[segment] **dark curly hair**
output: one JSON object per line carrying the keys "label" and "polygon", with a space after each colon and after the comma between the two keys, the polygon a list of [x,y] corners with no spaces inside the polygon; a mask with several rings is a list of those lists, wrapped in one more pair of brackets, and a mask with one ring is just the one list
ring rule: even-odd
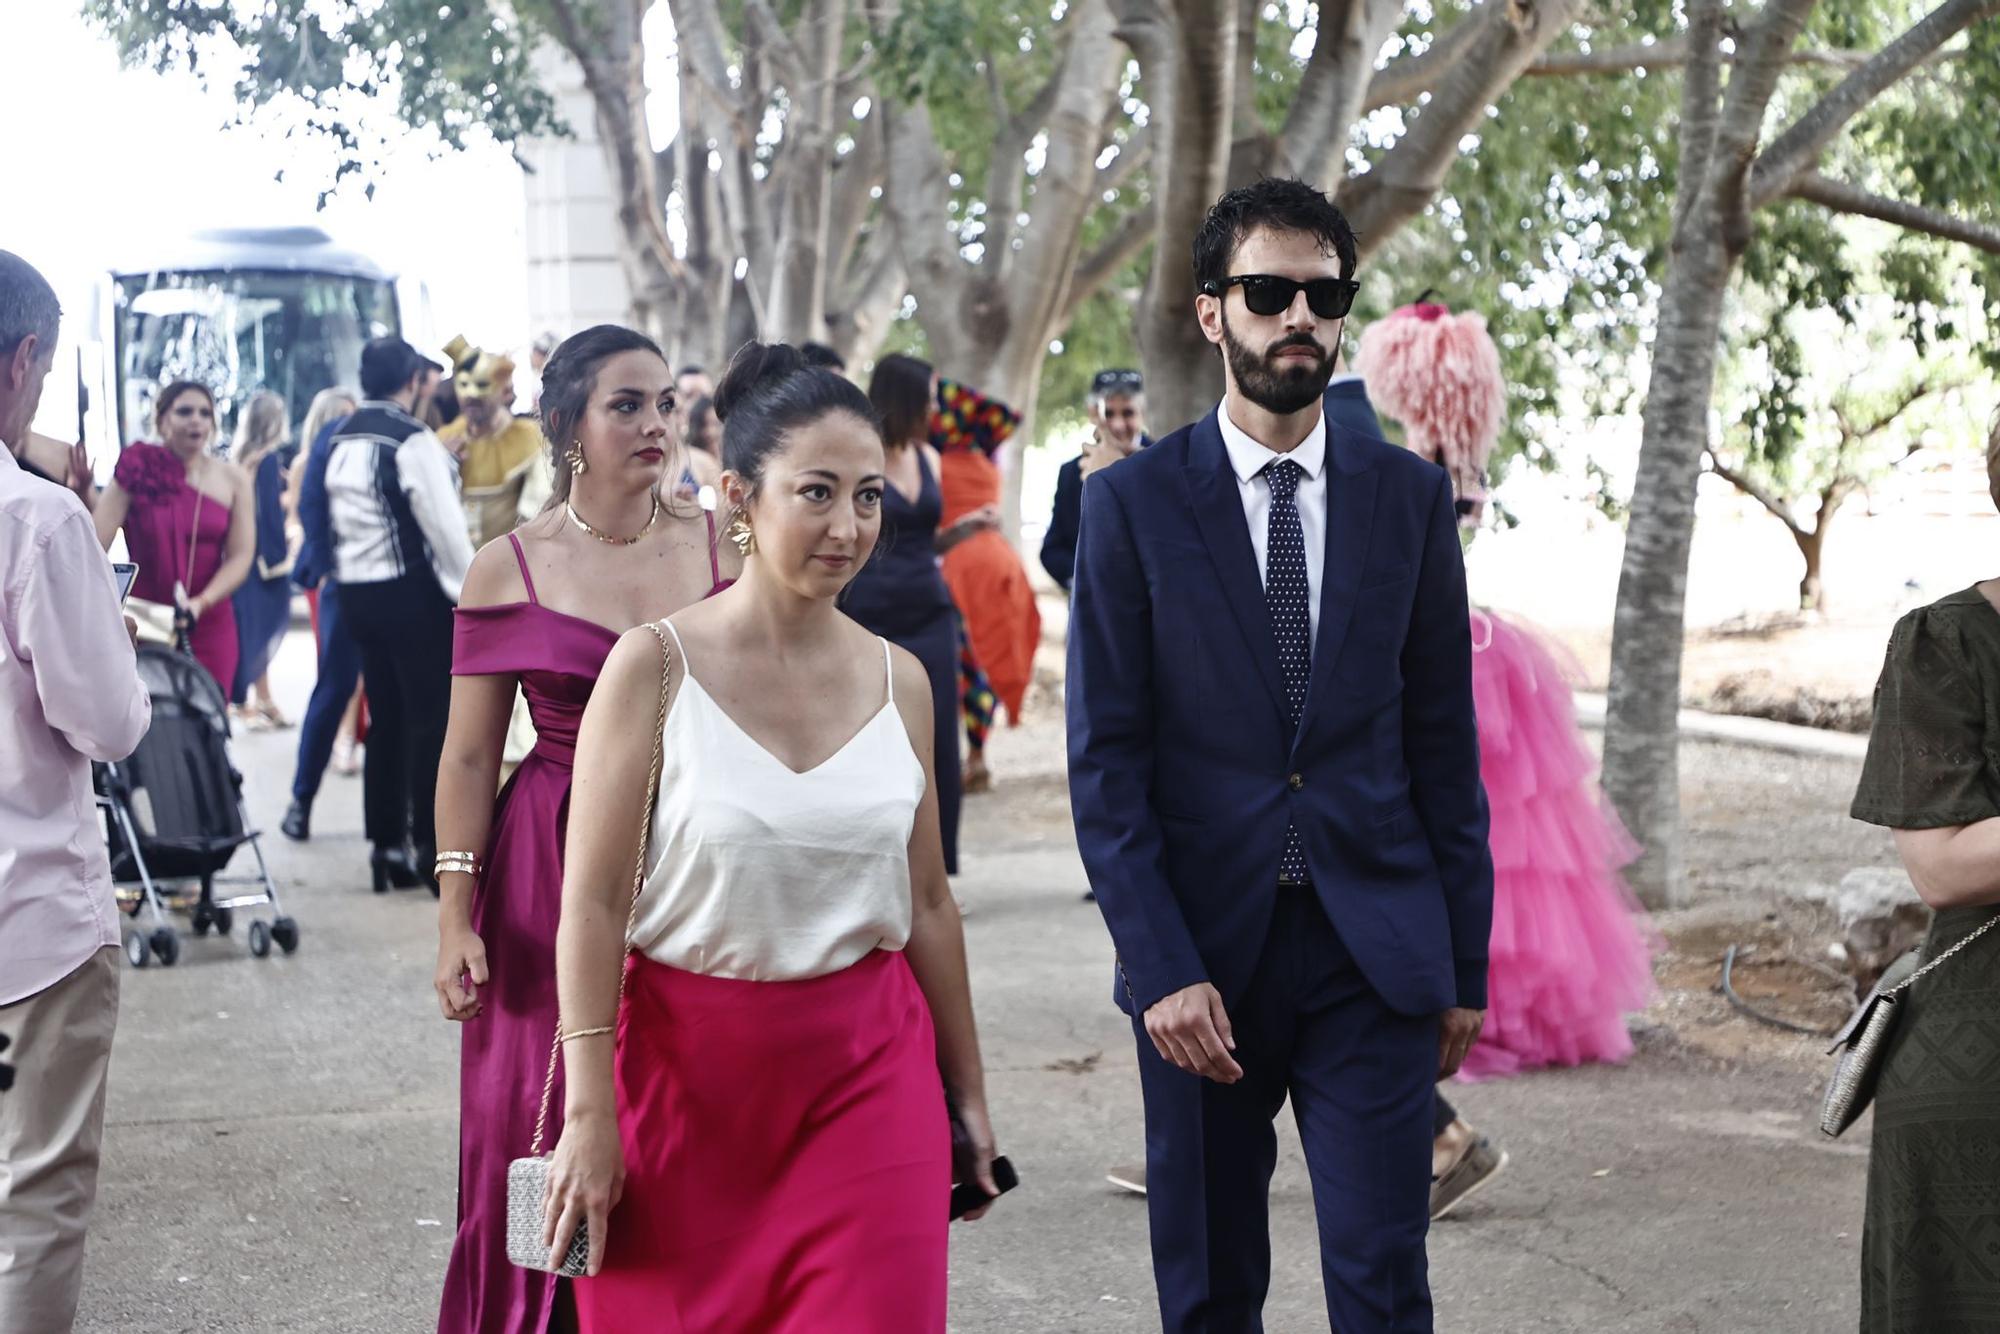
{"label": "dark curly hair", "polygon": [[1197,292],[1226,280],[1236,251],[1250,234],[1261,228],[1309,234],[1317,240],[1323,253],[1338,257],[1341,278],[1352,278],[1358,265],[1357,237],[1344,216],[1322,191],[1298,179],[1267,178],[1227,192],[1212,206],[1195,235],[1192,250],[1194,276]]}

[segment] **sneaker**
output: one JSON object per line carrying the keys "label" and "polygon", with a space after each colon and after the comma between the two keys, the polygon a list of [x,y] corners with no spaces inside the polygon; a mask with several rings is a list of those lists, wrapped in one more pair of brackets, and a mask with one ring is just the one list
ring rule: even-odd
{"label": "sneaker", "polygon": [[1143,1165],[1115,1167],[1106,1173],[1106,1181],[1123,1190],[1142,1196],[1147,1195],[1146,1176],[1146,1169]]}
{"label": "sneaker", "polygon": [[1432,1180],[1430,1196],[1430,1219],[1435,1221],[1443,1218],[1468,1197],[1495,1179],[1508,1166],[1509,1156],[1483,1136],[1478,1138],[1459,1161],[1442,1176]]}

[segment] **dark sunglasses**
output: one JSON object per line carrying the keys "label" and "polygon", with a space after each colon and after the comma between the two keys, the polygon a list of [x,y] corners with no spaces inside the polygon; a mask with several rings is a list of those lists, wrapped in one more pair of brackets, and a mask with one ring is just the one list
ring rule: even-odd
{"label": "dark sunglasses", "polygon": [[1143,391],[1143,374],[1137,370],[1105,370],[1097,373],[1092,380],[1092,392],[1101,395],[1111,393],[1137,393]]}
{"label": "dark sunglasses", "polygon": [[1205,294],[1222,298],[1228,288],[1239,285],[1243,288],[1246,306],[1254,315],[1275,316],[1287,311],[1301,288],[1305,291],[1309,307],[1317,318],[1331,320],[1348,315],[1360,285],[1356,280],[1325,278],[1300,281],[1274,275],[1240,275],[1227,278],[1220,285],[1212,282],[1204,284]]}

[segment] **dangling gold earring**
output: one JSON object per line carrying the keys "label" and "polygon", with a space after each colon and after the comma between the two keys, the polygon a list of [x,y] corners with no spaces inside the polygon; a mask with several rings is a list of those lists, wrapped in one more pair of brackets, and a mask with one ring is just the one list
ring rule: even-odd
{"label": "dangling gold earring", "polygon": [[565,455],[566,460],[571,468],[573,475],[581,475],[587,472],[587,461],[584,455],[580,441],[574,440]]}
{"label": "dangling gold earring", "polygon": [[756,542],[754,532],[745,514],[739,512],[729,525],[725,534],[737,547],[742,556],[746,558],[756,552]]}

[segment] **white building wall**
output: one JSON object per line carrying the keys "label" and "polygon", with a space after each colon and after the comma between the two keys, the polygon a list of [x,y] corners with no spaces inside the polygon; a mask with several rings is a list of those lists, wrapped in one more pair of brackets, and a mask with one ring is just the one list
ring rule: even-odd
{"label": "white building wall", "polygon": [[594,111],[577,64],[557,48],[545,45],[535,59],[544,86],[554,91],[560,113],[575,137],[522,140],[519,154],[530,169],[523,178],[526,197],[526,254],[530,326],[535,336],[550,331],[563,337],[596,323],[629,323],[629,286],[617,252],[614,190],[599,142]]}

